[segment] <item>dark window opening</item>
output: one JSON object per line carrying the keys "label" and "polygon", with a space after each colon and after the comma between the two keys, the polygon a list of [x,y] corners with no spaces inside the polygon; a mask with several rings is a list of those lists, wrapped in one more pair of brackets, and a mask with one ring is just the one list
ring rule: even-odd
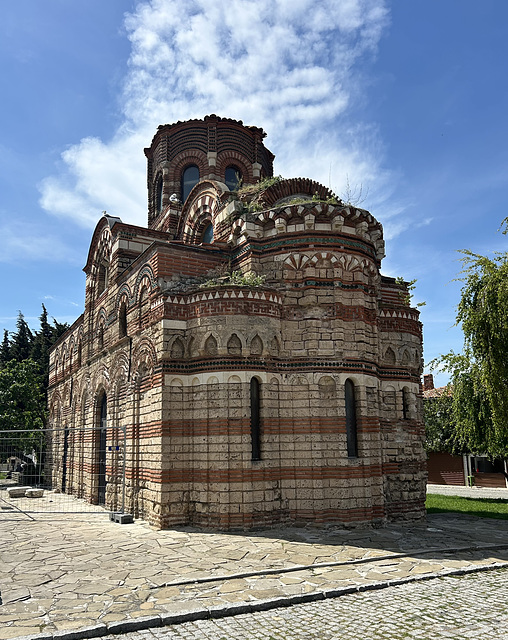
{"label": "dark window opening", "polygon": [[348,379],[345,383],[345,397],[346,419],[346,428],[347,450],[348,457],[358,457],[357,430],[356,404],[354,383]]}
{"label": "dark window opening", "polygon": [[157,214],[161,212],[163,207],[163,181],[162,176],[160,176],[157,182],[156,193],[156,212]]}
{"label": "dark window opening", "polygon": [[122,303],[120,307],[119,314],[119,337],[123,337],[127,336],[127,311],[126,304]]}
{"label": "dark window opening", "polygon": [[402,393],[402,403],[403,419],[409,419],[410,415],[410,413],[409,392],[407,388],[403,388]]}
{"label": "dark window opening", "polygon": [[235,166],[231,165],[226,168],[225,173],[225,183],[230,190],[233,191],[237,190],[240,186],[242,181],[242,174],[240,170]]}
{"label": "dark window opening", "polygon": [[181,195],[182,203],[184,203],[189,195],[192,189],[199,181],[200,176],[198,167],[195,165],[189,165],[184,171],[182,175],[181,182]]}
{"label": "dark window opening", "polygon": [[104,328],[102,325],[99,327],[98,334],[98,345],[99,349],[103,349],[104,347]]}
{"label": "dark window opening", "polygon": [[202,243],[204,243],[208,244],[212,243],[214,238],[214,234],[213,225],[210,223],[205,227],[202,238]]}
{"label": "dark window opening", "polygon": [[99,267],[98,274],[97,291],[98,296],[107,288],[108,284],[108,263],[102,262]]}
{"label": "dark window opening", "polygon": [[250,414],[251,438],[252,460],[261,460],[261,435],[260,412],[260,381],[256,378],[252,378],[250,384]]}

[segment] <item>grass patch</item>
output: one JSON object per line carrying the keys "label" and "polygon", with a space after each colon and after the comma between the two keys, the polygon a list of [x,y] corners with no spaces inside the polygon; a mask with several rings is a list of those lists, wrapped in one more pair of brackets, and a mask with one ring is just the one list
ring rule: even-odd
{"label": "grass patch", "polygon": [[508,520],[508,500],[492,498],[486,499],[471,498],[434,494],[427,494],[426,507],[428,513],[447,513],[451,512],[458,513],[463,513],[479,517]]}

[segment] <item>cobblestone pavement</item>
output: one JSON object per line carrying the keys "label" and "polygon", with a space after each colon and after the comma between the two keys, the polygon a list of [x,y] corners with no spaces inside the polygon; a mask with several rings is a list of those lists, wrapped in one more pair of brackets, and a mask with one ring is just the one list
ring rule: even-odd
{"label": "cobblestone pavement", "polygon": [[469,516],[437,514],[420,523],[392,525],[382,529],[298,528],[274,529],[246,534],[204,532],[186,527],[158,532],[140,520],[128,525],[117,524],[97,515],[54,514],[29,520],[21,514],[0,515],[0,640],[43,632],[48,639],[52,633],[92,627],[88,637],[125,630],[125,623],[136,623],[140,629],[167,623],[184,612],[195,612],[205,618],[213,610],[244,606],[273,606],[277,598],[287,604],[347,589],[357,589],[484,567],[508,566],[508,521],[480,519]]}
{"label": "cobblestone pavement", "polygon": [[168,627],[126,634],[122,636],[105,636],[104,640],[335,640],[398,640],[406,639],[445,640],[502,640],[508,637],[508,569],[452,578],[441,578],[391,587],[387,590],[362,592],[328,600],[269,611],[242,615],[216,620],[204,620]]}

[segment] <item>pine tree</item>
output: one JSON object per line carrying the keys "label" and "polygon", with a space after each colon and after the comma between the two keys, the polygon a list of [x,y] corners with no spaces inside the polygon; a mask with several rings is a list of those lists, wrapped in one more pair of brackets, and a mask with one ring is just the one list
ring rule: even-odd
{"label": "pine tree", "polygon": [[25,320],[21,311],[19,311],[16,326],[17,330],[13,335],[11,342],[11,357],[19,362],[29,358],[31,354],[33,335]]}
{"label": "pine tree", "polygon": [[11,357],[11,345],[9,337],[9,332],[6,330],[4,330],[4,335],[2,343],[0,345],[0,370],[10,361]]}
{"label": "pine tree", "polygon": [[38,363],[44,379],[44,385],[46,388],[48,383],[49,359],[49,350],[54,341],[54,330],[48,322],[48,316],[46,308],[43,303],[41,316],[39,317],[40,325],[39,331],[36,331],[31,350],[31,358]]}

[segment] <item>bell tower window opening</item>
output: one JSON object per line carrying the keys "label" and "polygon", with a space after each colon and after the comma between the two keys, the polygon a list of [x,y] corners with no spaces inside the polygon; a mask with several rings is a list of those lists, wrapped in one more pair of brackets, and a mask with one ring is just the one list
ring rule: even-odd
{"label": "bell tower window opening", "polygon": [[156,184],[156,197],[155,208],[156,214],[162,213],[163,205],[163,179],[160,175]]}
{"label": "bell tower window opening", "polygon": [[232,191],[236,191],[241,184],[242,180],[242,174],[240,170],[235,165],[231,165],[226,168],[225,173],[225,183],[228,188]]}
{"label": "bell tower window opening", "polygon": [[198,166],[194,165],[189,165],[183,172],[181,180],[181,199],[183,204],[189,195],[193,187],[198,183],[200,178]]}
{"label": "bell tower window opening", "polygon": [[213,243],[214,237],[214,231],[212,223],[208,223],[203,232],[202,239],[202,243],[209,244]]}

